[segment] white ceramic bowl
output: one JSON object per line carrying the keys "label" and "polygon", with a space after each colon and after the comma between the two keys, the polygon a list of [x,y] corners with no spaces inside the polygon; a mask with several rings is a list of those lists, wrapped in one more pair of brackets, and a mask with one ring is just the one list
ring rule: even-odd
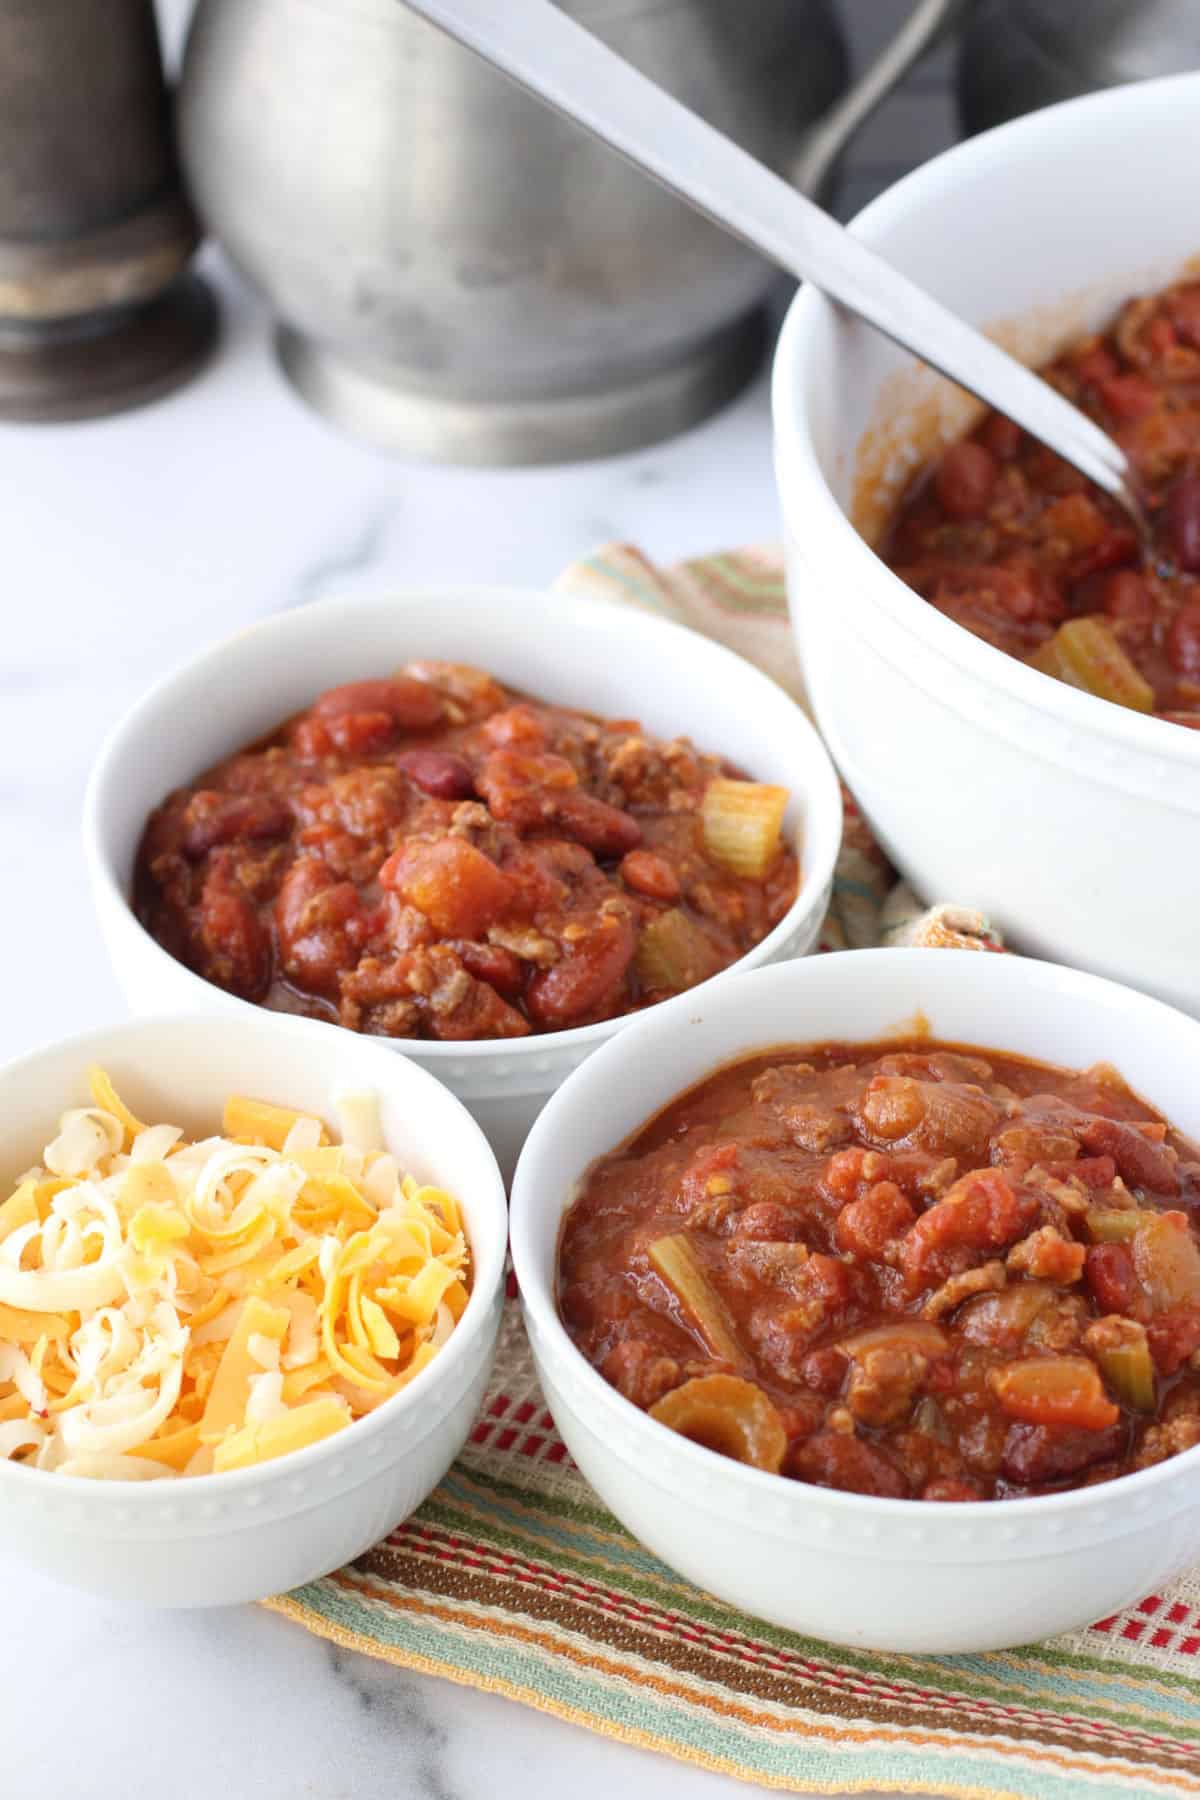
{"label": "white ceramic bowl", "polygon": [[[745,967],[804,954],[815,938],[826,906],[841,833],[841,795],[830,761],[810,723],[779,687],[737,656],[693,632],[635,610],[567,596],[478,587],[324,602],[266,619],[163,679],[126,715],[99,756],[85,803],[85,840],[92,890],[110,956],[128,1002],[137,1013],[176,1005],[253,1016],[259,1009],[206,982],[162,950],[134,917],[127,900],[136,849],[147,815],[169,791],[260,736],[333,684],[386,671],[409,658],[434,657],[473,663],[529,694],[611,717],[638,717],[651,732],[668,737],[683,734],[793,792],[785,828],[798,835],[803,877],[798,898],[778,926],[736,966]],[[567,1031],[505,1042],[439,1043],[422,1040],[376,1040],[430,1070],[463,1100],[485,1130],[507,1175],[533,1118],[559,1083],[589,1052],[628,1023],[617,1019]]]}
{"label": "white ceramic bowl", "polygon": [[[964,427],[973,412],[965,396],[807,288],[793,306],[780,343],[774,389],[778,476],[787,538],[793,619],[814,709],[837,766],[896,861],[924,896],[982,906],[1020,948],[1111,975],[1200,1013],[1200,914],[1185,898],[1200,889],[1200,734],[1139,715],[1052,681],[962,630],[909,590],[879,561],[850,518],[873,532],[914,464]],[[1163,172],[1193,167],[1200,144],[1200,74],[1128,86],[1037,112],[942,154],[890,190],[855,220],[854,231],[971,322],[990,327],[1026,362],[1039,362],[1079,333],[1108,321],[1125,298],[1166,285],[1200,249],[1196,210]]]}
{"label": "white ceramic bowl", "polygon": [[826,1490],[751,1469],[695,1445],[652,1420],[611,1388],[575,1348],[557,1316],[554,1295],[556,1247],[564,1211],[584,1171],[676,1095],[727,1061],[774,1045],[833,1039],[866,1040],[913,1027],[914,1013],[925,1013],[934,1035],[1076,1067],[1108,1058],[1182,1129],[1200,1134],[1200,1024],[1156,1001],[1095,977],[1036,961],[966,953],[901,949],[844,953],[751,973],[654,1010],[566,1081],[529,1134],[510,1201],[512,1252],[536,1365],[552,1414],[574,1459],[611,1510],[642,1542],[693,1582],[758,1617],[835,1642],[912,1652],[968,1652],[1027,1643],[1100,1618],[1156,1590],[1197,1556],[1200,1449],[1106,1485],[1045,1497],[975,1504],[888,1500]]}
{"label": "white ceramic bowl", "polygon": [[333,1033],[311,1022],[262,1012],[232,1021],[186,1015],[139,1019],[50,1045],[0,1069],[3,1169],[7,1178],[37,1160],[62,1110],[86,1097],[86,1067],[98,1061],[141,1116],[210,1132],[228,1094],[240,1091],[332,1119],[330,1100],[342,1088],[377,1091],[386,1141],[406,1168],[459,1198],[473,1255],[473,1291],[461,1320],[439,1356],[402,1392],[331,1438],[259,1467],[196,1478],[130,1483],[65,1476],[0,1461],[0,1539],[3,1549],[58,1580],[121,1600],[181,1608],[244,1602],[289,1589],[342,1565],[388,1533],[421,1503],[451,1465],[471,1426],[490,1372],[502,1304],[507,1222],[504,1184],[485,1138],[457,1100],[421,1068],[352,1033]]}

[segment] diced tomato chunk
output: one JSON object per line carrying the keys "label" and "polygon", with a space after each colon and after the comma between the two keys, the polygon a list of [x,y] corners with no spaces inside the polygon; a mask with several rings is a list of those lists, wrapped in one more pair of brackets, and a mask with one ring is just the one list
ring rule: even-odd
{"label": "diced tomato chunk", "polygon": [[957,1181],[945,1197],[927,1210],[908,1231],[901,1245],[900,1263],[913,1287],[928,1285],[964,1269],[1022,1236],[1037,1213],[1037,1201],[1032,1196],[1018,1193],[999,1169],[975,1171]]}
{"label": "diced tomato chunk", "polygon": [[700,1146],[693,1154],[679,1181],[676,1202],[679,1211],[690,1215],[696,1208],[735,1191],[733,1173],[738,1163],[738,1146],[731,1142],[718,1142]]}
{"label": "diced tomato chunk", "polygon": [[334,749],[345,757],[365,755],[381,749],[391,741],[395,731],[395,724],[390,714],[384,711],[351,712],[320,720]]}
{"label": "diced tomato chunk", "polygon": [[447,837],[432,841],[411,840],[394,853],[380,869],[379,880],[424,914],[442,936],[474,938],[483,935],[488,927],[499,922],[511,904],[516,890],[510,878],[478,848],[460,837]]}
{"label": "diced tomato chunk", "polygon": [[1200,1307],[1188,1306],[1172,1309],[1158,1314],[1146,1325],[1146,1334],[1155,1364],[1163,1375],[1175,1374],[1183,1363],[1200,1348]]}
{"label": "diced tomato chunk", "polygon": [[837,1151],[828,1159],[822,1178],[822,1185],[831,1196],[840,1202],[849,1202],[857,1196],[864,1179],[863,1167],[865,1158],[879,1154],[857,1146]]}
{"label": "diced tomato chunk", "polygon": [[647,850],[633,849],[623,856],[620,866],[620,873],[626,885],[646,897],[669,902],[679,897],[681,890],[679,877],[671,863],[663,856]]}
{"label": "diced tomato chunk", "polygon": [[835,1235],[839,1249],[867,1260],[879,1257],[891,1242],[902,1235],[912,1224],[915,1216],[912,1207],[898,1186],[893,1181],[881,1181],[874,1184],[862,1198],[851,1202],[839,1212],[835,1226]]}

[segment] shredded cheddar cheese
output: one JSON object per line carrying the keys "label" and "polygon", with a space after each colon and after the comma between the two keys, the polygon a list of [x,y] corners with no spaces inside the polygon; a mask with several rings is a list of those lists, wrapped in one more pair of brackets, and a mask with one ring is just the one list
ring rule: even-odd
{"label": "shredded cheddar cheese", "polygon": [[400,1391],[432,1360],[451,1334],[468,1301],[470,1258],[457,1203],[440,1189],[418,1185],[383,1147],[374,1095],[352,1094],[335,1103],[343,1141],[335,1144],[320,1120],[239,1095],[226,1103],[222,1134],[191,1143],[175,1125],[141,1123],[102,1070],[92,1070],[92,1104],[65,1111],[38,1167],[26,1172],[0,1208],[0,1456],[48,1470],[107,1479],[161,1479],[244,1468],[324,1439]]}

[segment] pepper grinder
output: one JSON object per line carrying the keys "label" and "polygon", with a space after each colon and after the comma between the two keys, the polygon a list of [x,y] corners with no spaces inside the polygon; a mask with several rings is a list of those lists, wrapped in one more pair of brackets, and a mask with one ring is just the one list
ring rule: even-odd
{"label": "pepper grinder", "polygon": [[215,339],[218,312],[211,291],[187,265],[198,240],[198,229],[181,187],[152,0],[0,0],[0,419],[34,421],[74,419],[110,413],[147,402],[186,380],[203,362]]}

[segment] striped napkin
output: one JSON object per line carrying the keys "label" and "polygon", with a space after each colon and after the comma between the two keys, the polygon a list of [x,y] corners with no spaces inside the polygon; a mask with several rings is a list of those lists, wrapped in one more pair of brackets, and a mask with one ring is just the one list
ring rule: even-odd
{"label": "striped napkin", "polygon": [[[1200,1796],[1200,1570],[1118,1616],[1037,1647],[965,1657],[900,1656],[836,1649],[748,1618],[683,1581],[623,1531],[571,1463],[538,1388],[514,1290],[509,1293],[492,1381],[468,1444],[440,1487],[410,1520],[353,1565],[269,1604],[319,1635],[378,1658],[501,1694],[607,1735],[772,1788],[797,1793],[901,1792],[978,1800],[1099,1800],[1102,1796]],[[659,571],[633,548],[618,545],[569,570],[560,585],[656,610],[728,643],[802,697],[788,629],[780,562],[772,551],[747,551]],[[887,941],[990,951],[1002,947],[984,917],[963,905],[925,909],[899,884],[848,796],[847,833],[821,947],[856,948]]]}

